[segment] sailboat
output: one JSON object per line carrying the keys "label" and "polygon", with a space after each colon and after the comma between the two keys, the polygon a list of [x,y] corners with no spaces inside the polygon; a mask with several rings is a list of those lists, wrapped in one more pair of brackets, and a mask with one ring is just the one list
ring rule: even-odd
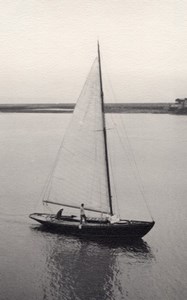
{"label": "sailboat", "polygon": [[[44,205],[60,206],[64,208],[72,209],[72,213],[65,214],[57,213],[34,213],[30,214],[30,218],[55,231],[59,231],[64,234],[70,234],[78,236],[100,237],[124,239],[134,239],[141,238],[148,233],[155,224],[154,220],[148,221],[122,219],[114,212],[111,178],[111,172],[107,136],[107,132],[104,108],[104,99],[100,51],[100,47],[98,42],[97,49],[98,55],[94,62],[76,105],[68,128],[61,144],[42,199]],[[90,214],[83,223],[80,219],[80,207],[83,202],[86,214]]]}

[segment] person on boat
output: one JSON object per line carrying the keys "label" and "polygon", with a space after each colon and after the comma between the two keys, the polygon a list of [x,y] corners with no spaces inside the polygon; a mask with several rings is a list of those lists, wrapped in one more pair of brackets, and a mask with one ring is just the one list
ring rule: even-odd
{"label": "person on boat", "polygon": [[84,204],[82,202],[80,209],[80,224],[84,223],[83,222],[83,221],[86,222],[86,217],[84,208]]}
{"label": "person on boat", "polygon": [[61,219],[63,210],[63,208],[59,210],[56,215],[56,219],[59,219],[57,220]]}

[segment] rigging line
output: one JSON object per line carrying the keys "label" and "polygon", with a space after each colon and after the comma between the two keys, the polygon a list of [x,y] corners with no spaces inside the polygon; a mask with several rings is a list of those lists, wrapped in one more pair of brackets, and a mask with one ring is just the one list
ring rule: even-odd
{"label": "rigging line", "polygon": [[98,50],[98,54],[99,72],[100,90],[101,107],[102,117],[103,132],[104,144],[106,168],[107,182],[108,186],[109,202],[110,210],[110,214],[113,215],[112,200],[111,190],[110,179],[109,167],[108,160],[108,153],[107,142],[107,138],[105,122],[104,102],[104,97],[102,79],[101,61],[100,54],[100,49],[99,40],[97,44]]}
{"label": "rigging line", "polygon": [[[135,159],[133,150],[127,134],[125,130],[125,133],[128,143],[129,148],[131,149],[133,161],[134,161],[134,165],[136,169],[139,176],[137,178],[137,176],[135,172],[134,175],[138,184],[140,192],[145,203],[148,211],[153,221],[153,217],[151,211],[149,207],[144,193],[145,193],[143,184],[142,183],[140,180],[140,175],[139,170],[137,166],[136,160]],[[122,146],[125,151],[123,144],[123,143],[119,134],[118,128],[117,130],[118,136],[120,140]],[[128,155],[128,159],[131,165],[131,161],[129,155]],[[126,153],[128,154],[128,152]],[[139,177],[139,181],[138,179]],[[113,117],[112,118],[113,120]],[[121,120],[121,117],[120,118]],[[123,123],[124,125],[124,122]]]}
{"label": "rigging line", "polygon": [[118,215],[120,216],[119,209],[119,204],[117,194],[115,182],[115,181],[114,177],[115,179],[113,168],[112,159],[111,161],[111,156],[109,155],[110,164],[112,179],[113,177],[113,189],[114,187],[113,191],[115,196],[117,208]]}
{"label": "rigging line", "polygon": [[[95,163],[97,161],[98,157],[97,147],[98,143],[98,134],[94,134],[94,143],[95,147],[94,152]],[[94,165],[94,176],[93,181],[94,179],[94,183],[96,186],[97,171],[97,167],[96,163]],[[101,196],[100,187],[101,189],[100,184],[100,179],[99,182],[99,187],[98,185],[99,191],[100,208],[102,207]],[[94,124],[98,124],[97,123],[96,120],[97,122],[96,114],[95,112],[94,115]],[[95,100],[94,103],[94,107],[96,113],[96,106],[97,107]],[[92,196],[93,194],[93,184],[92,186]]]}
{"label": "rigging line", "polygon": [[55,159],[54,164],[51,170],[51,172],[50,172],[43,190],[43,199],[45,198],[47,191],[47,187],[48,187],[50,183],[55,170],[59,159],[61,150],[63,146],[64,139],[63,139],[59,148]]}
{"label": "rigging line", "polygon": [[39,198],[37,202],[36,202],[34,206],[34,210],[36,210],[36,209],[39,205],[40,202],[41,204],[41,199],[43,199],[46,188],[49,181],[50,173],[49,173],[46,179],[43,187],[38,198]]}
{"label": "rigging line", "polygon": [[[119,216],[119,204],[117,194],[115,182],[114,176],[113,167],[111,159],[111,157],[109,154],[110,167],[111,171],[112,175],[111,173],[113,180],[113,184],[114,190],[113,190],[116,200],[118,214]],[[107,70],[104,59],[103,58],[102,54],[99,55],[101,56],[104,66],[105,70]],[[115,128],[115,124],[113,121],[114,125],[114,128],[111,129],[113,129]],[[109,130],[112,128],[110,128],[108,129],[107,127],[107,131]],[[110,83],[110,87],[112,88],[112,86]],[[112,89],[113,94],[114,96],[114,92]],[[108,78],[109,80],[109,75]]]}
{"label": "rigging line", "polygon": [[107,79],[106,82],[106,84],[109,86],[104,88],[110,88],[112,95],[112,101],[113,99],[115,103],[119,103],[116,101],[117,98],[115,93],[113,89],[112,82],[111,82],[107,66],[105,63],[104,59],[103,58],[101,54],[103,65],[104,65],[104,69],[106,73],[106,74],[105,78]]}
{"label": "rigging line", "polygon": [[[153,221],[153,217],[150,209],[146,199],[145,194],[143,183],[142,183],[140,174],[135,158],[134,154],[133,149],[130,142],[127,134],[126,127],[123,121],[124,120],[120,118],[124,125],[122,128],[124,130],[127,141],[128,146],[131,151],[131,153],[134,165],[137,172],[137,175],[134,171],[134,175],[138,184],[140,192],[141,192],[143,199],[146,205],[148,211]],[[120,140],[122,146],[125,151],[124,147],[123,142],[121,138],[117,127],[117,133]],[[131,163],[131,160],[128,161]]]}
{"label": "rigging line", "polygon": [[[52,177],[56,168],[60,155],[62,147],[63,147],[64,139],[63,137],[63,139],[58,150],[53,166],[47,178],[43,189],[41,193],[41,196],[43,200],[44,200],[47,193],[47,189],[49,186],[51,182]],[[48,199],[50,193],[49,191],[47,198]]]}
{"label": "rigging line", "polygon": [[[119,212],[119,204],[117,194],[114,176],[113,166],[111,158],[111,155],[109,155],[109,158],[111,173],[113,181],[113,191],[112,191],[114,194],[116,201],[116,203],[118,215],[120,215]],[[107,126],[107,131],[113,129],[111,130],[115,129],[115,125],[114,123],[114,127],[110,128]],[[103,58],[101,54],[102,59],[103,61]]]}
{"label": "rigging line", "polygon": [[47,210],[51,213],[53,214],[54,212],[48,204],[49,203],[44,202],[44,204],[43,202],[44,206],[46,209]]}
{"label": "rigging line", "polygon": [[[135,167],[139,176],[139,181],[137,178],[136,174],[134,173],[137,182],[144,201],[146,205],[148,211],[153,221],[153,217],[150,209],[145,196],[144,193],[144,188],[143,184],[140,179],[140,174],[135,158],[133,150],[130,142],[126,131],[126,127],[120,115],[120,119],[123,124],[123,126],[127,140],[129,148],[130,148],[132,153],[132,157],[134,162]],[[108,78],[110,88],[113,95],[114,102],[117,103],[115,94],[113,89],[112,86],[110,78],[108,72],[106,72],[107,74],[107,80]],[[124,150],[124,147],[118,131],[117,127],[116,127],[119,138],[121,142],[121,144]],[[113,117],[112,115],[112,117],[113,122],[115,126],[115,123]],[[107,68],[105,64],[104,62],[105,70],[107,70]],[[129,161],[130,163],[130,160]]]}

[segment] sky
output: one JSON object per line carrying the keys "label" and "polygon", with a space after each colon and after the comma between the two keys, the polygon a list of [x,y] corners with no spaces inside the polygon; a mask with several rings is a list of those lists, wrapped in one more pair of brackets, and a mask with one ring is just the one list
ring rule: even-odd
{"label": "sky", "polygon": [[104,85],[106,91],[105,102],[174,102],[176,98],[187,97],[187,0],[28,0],[0,0],[0,103],[59,103],[76,102],[88,73],[97,54],[97,38],[100,42]]}

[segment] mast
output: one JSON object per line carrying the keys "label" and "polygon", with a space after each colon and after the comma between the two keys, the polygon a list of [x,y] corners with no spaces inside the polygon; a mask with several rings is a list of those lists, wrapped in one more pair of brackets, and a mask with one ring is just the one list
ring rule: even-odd
{"label": "mast", "polygon": [[103,91],[102,76],[101,65],[100,54],[100,50],[99,41],[98,43],[98,55],[99,69],[100,87],[101,105],[102,112],[103,128],[104,141],[105,159],[106,164],[107,182],[108,186],[109,200],[110,214],[113,215],[112,200],[111,190],[110,177],[109,166],[108,153],[107,142],[106,125],[104,110],[104,95]]}

